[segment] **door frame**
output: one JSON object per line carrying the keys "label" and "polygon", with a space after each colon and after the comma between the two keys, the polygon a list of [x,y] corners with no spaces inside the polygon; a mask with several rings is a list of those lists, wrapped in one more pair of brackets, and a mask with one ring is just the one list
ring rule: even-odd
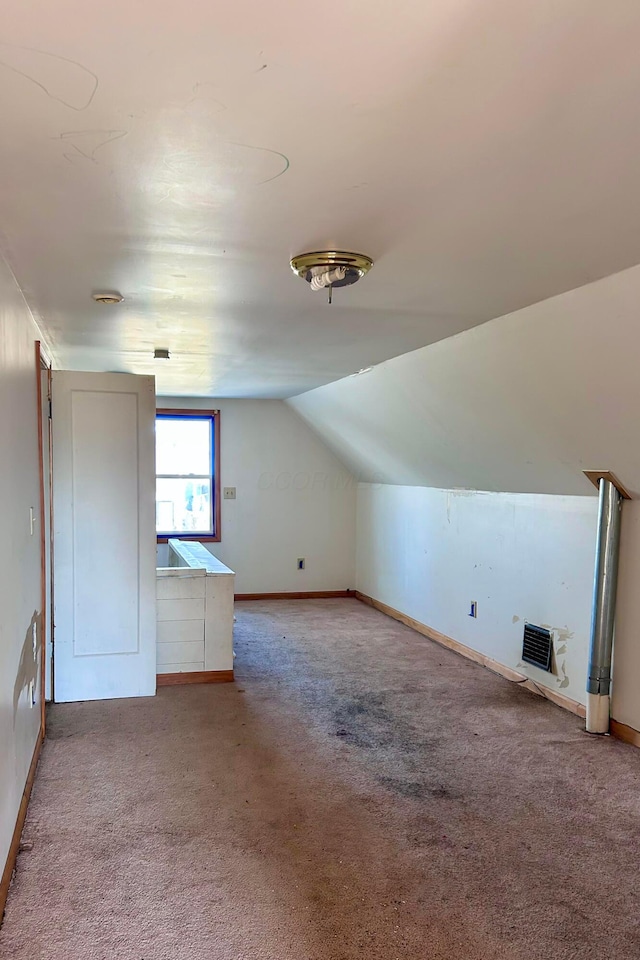
{"label": "door frame", "polygon": [[[43,432],[45,428],[42,406],[43,402],[42,373],[46,372],[48,398],[51,402],[51,372],[52,364],[40,341],[35,341],[35,365],[38,439],[40,536],[41,572],[41,658],[40,681],[41,711],[41,733],[44,738],[46,722],[46,692],[47,646],[49,637],[53,638],[53,508],[52,485],[52,443],[51,414],[46,425],[49,439],[48,448],[48,463],[44,463],[44,451]],[[48,505],[49,512],[49,537],[47,542],[45,526],[45,509]],[[47,552],[49,557],[49,606],[47,609]],[[53,679],[53,665],[51,661],[51,700],[54,700]],[[45,477],[48,477],[48,504],[45,504],[46,490]]]}

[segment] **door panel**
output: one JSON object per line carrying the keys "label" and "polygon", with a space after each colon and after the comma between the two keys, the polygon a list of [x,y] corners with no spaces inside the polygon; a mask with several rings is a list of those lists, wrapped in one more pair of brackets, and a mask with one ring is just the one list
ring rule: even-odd
{"label": "door panel", "polygon": [[56,701],[67,701],[151,695],[155,693],[156,659],[155,624],[156,537],[155,532],[155,401],[154,378],[120,374],[100,374],[53,371],[53,484],[54,490],[55,614],[54,689]]}

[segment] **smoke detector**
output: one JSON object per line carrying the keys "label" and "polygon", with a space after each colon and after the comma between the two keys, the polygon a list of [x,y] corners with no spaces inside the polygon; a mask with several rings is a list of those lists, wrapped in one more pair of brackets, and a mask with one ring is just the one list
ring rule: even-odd
{"label": "smoke detector", "polygon": [[292,270],[309,283],[313,292],[328,288],[328,302],[332,303],[332,292],[334,287],[344,287],[354,284],[359,280],[370,270],[373,265],[372,259],[362,254],[342,251],[316,251],[294,256],[290,262]]}
{"label": "smoke detector", "polygon": [[92,294],[92,298],[95,302],[106,305],[111,305],[120,303],[124,300],[123,296],[116,292],[100,292]]}

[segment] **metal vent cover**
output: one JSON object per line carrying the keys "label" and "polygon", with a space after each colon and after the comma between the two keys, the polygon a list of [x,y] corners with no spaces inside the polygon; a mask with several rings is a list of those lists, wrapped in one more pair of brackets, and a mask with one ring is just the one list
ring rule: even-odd
{"label": "metal vent cover", "polygon": [[525,622],[524,630],[522,658],[525,662],[536,666],[546,671],[551,672],[553,646],[551,632],[545,628]]}

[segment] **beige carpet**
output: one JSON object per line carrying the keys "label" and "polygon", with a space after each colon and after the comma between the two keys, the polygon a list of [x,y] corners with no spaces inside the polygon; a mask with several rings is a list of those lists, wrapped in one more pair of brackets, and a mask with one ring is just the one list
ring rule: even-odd
{"label": "beige carpet", "polygon": [[353,960],[446,960],[564,960],[625,960],[640,957],[637,887],[640,846],[640,752],[613,740],[588,738],[577,718],[441,648],[355,600],[244,603],[238,604],[236,684],[162,689],[155,699],[54,706],[24,836],[34,847],[21,854],[0,937],[0,955],[6,959],[107,960]]}

